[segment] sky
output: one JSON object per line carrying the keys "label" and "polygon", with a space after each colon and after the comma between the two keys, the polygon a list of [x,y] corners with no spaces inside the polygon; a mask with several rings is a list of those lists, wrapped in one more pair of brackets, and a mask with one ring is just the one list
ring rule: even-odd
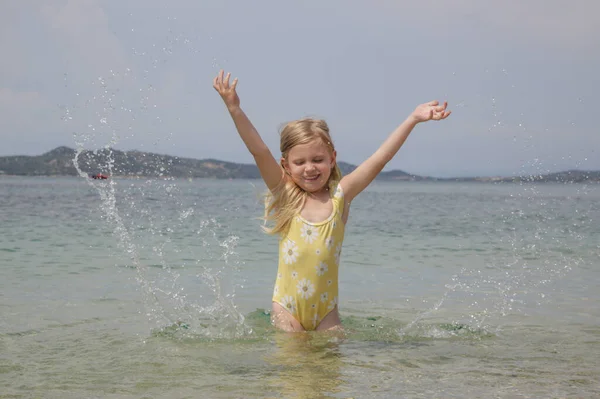
{"label": "sky", "polygon": [[418,1],[364,0],[243,1],[239,0],[18,0],[0,5],[0,155],[39,155],[61,145],[94,149],[110,146],[123,150],[139,150],[199,159],[208,158],[247,163],[252,161],[211,81],[222,67],[239,79],[238,90],[242,106],[275,156],[279,158],[279,128],[287,121],[309,116],[327,120],[340,161],[358,164],[368,157],[417,105],[431,100],[448,101],[452,114],[447,120],[418,125],[386,170],[400,169],[413,174],[441,177],[540,174],[570,169],[600,170],[600,139],[595,98],[600,91],[600,2],[596,0],[422,0]]}

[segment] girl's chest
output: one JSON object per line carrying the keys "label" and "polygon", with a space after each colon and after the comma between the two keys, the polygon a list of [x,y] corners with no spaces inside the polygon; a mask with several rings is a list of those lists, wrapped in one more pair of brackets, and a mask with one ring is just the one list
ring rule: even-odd
{"label": "girl's chest", "polygon": [[334,210],[333,202],[330,200],[324,203],[324,202],[308,197],[305,202],[300,214],[302,218],[310,223],[318,223],[322,222],[326,220],[331,217]]}

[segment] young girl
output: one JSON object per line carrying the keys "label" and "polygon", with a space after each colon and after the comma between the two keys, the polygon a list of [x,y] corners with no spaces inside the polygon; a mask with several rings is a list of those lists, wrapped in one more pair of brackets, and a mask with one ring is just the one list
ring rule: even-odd
{"label": "young girl", "polygon": [[275,326],[286,331],[327,330],[341,328],[341,323],[338,311],[338,271],[345,226],[352,200],[370,184],[401,147],[417,123],[433,120],[442,120],[450,115],[446,102],[442,105],[435,101],[419,105],[412,113],[388,138],[375,153],[349,174],[343,177],[336,163],[336,152],[325,121],[308,118],[290,122],[282,129],[280,142],[281,158],[278,163],[240,106],[240,101],[236,92],[237,78],[229,85],[230,76],[221,70],[213,82],[213,86],[221,96],[234,122],[240,136],[253,156],[263,179],[269,190],[265,219],[273,223],[273,227],[266,230],[270,233],[279,235],[279,262],[272,302],[272,321]]}

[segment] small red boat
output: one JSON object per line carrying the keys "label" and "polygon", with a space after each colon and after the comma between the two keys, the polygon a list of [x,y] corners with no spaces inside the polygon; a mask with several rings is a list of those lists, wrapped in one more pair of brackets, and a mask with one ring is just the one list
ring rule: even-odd
{"label": "small red boat", "polygon": [[108,179],[108,176],[101,173],[97,173],[89,176],[93,179],[99,179],[103,180]]}

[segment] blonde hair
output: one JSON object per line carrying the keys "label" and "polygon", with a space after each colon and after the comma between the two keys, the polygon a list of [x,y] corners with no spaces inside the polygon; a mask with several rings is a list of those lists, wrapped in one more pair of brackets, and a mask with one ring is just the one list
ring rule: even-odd
{"label": "blonde hair", "polygon": [[[278,187],[271,192],[267,192],[265,196],[265,210],[264,221],[273,223],[272,227],[263,227],[268,234],[286,234],[293,218],[301,209],[308,194],[289,178],[284,178]],[[289,151],[295,146],[305,144],[317,139],[322,141],[328,148],[332,155],[335,149],[329,132],[329,128],[325,120],[305,118],[287,123],[280,132],[280,148],[283,159],[287,159]],[[336,162],[331,171],[327,184],[330,191],[335,189],[342,176],[341,171]]]}

